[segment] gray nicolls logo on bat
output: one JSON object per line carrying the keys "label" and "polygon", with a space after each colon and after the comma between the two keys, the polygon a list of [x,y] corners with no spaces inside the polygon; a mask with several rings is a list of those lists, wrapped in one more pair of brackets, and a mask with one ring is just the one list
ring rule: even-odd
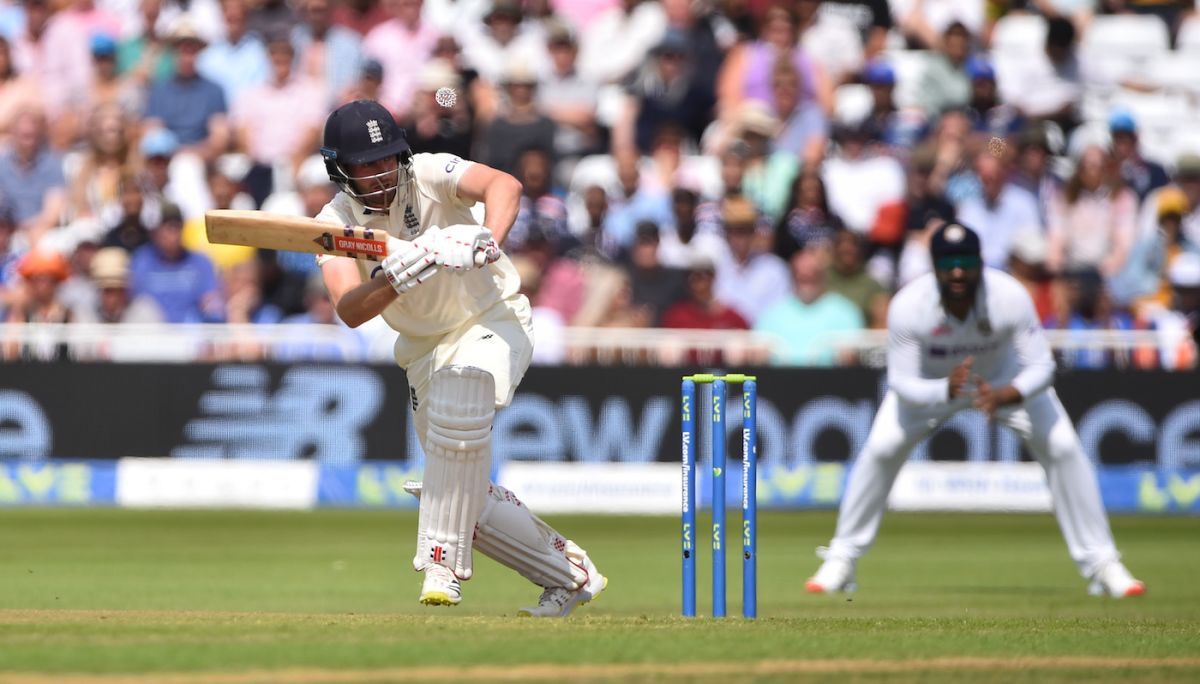
{"label": "gray nicolls logo on bat", "polygon": [[311,241],[326,251],[333,251],[333,237],[331,233],[325,232]]}

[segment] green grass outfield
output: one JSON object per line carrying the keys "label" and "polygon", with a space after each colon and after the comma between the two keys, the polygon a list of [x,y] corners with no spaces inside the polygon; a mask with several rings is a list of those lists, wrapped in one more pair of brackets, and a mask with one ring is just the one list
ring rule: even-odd
{"label": "green grass outfield", "polygon": [[[211,512],[7,509],[0,512],[0,683],[319,682],[507,680],[514,681],[948,681],[1199,681],[1200,673],[1200,518],[1118,517],[1112,523],[1129,567],[1150,587],[1143,599],[1118,601],[1088,597],[1049,515],[889,514],[877,548],[860,564],[860,591],[852,598],[805,595],[802,582],[818,565],[812,549],[829,538],[834,520],[832,513],[763,513],[760,522],[760,620],[680,619],[677,518],[551,517],[551,522],[586,547],[611,580],[606,593],[565,622],[514,618],[515,609],[536,599],[538,589],[477,554],[476,578],[465,585],[465,601],[457,608],[423,608],[416,603],[420,577],[409,569],[415,514],[386,512]],[[729,614],[740,615],[740,547],[730,546]],[[701,549],[701,609],[708,613],[709,555]]]}

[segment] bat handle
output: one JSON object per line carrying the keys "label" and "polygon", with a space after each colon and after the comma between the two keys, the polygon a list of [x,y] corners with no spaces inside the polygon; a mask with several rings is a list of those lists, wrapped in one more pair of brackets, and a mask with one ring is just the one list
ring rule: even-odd
{"label": "bat handle", "polygon": [[485,242],[482,241],[476,244],[474,258],[475,265],[480,268],[499,259],[501,253],[499,248],[492,239]]}

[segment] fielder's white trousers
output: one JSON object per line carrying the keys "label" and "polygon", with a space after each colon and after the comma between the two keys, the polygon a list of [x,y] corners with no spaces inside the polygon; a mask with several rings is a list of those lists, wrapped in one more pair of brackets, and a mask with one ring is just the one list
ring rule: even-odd
{"label": "fielder's white trousers", "polygon": [[[1053,389],[1049,389],[1016,406],[997,411],[996,422],[1011,428],[1045,470],[1057,520],[1071,556],[1084,576],[1091,577],[1104,563],[1119,558],[1100,496],[1094,468],[1084,452],[1074,428]],[[889,390],[876,416],[865,445],[852,466],[840,508],[835,536],[830,545],[830,553],[853,559],[861,557],[871,546],[877,534],[890,490],[901,467],[915,446],[955,413],[967,407],[965,402],[929,407],[908,405]]]}

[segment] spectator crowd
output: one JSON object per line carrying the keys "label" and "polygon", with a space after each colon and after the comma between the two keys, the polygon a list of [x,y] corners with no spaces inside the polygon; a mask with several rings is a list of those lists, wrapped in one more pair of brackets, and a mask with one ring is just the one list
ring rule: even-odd
{"label": "spectator crowd", "polygon": [[[202,215],[216,207],[312,216],[335,194],[318,152],[324,119],[335,106],[359,98],[377,99],[394,112],[415,152],[449,152],[511,172],[524,186],[520,212],[506,245],[532,302],[545,360],[554,361],[555,333],[569,326],[757,330],[782,340],[775,363],[834,364],[825,334],[884,327],[890,294],[931,268],[926,240],[941,222],[959,221],[980,232],[986,265],[1006,270],[1026,285],[1047,328],[1066,330],[1152,330],[1160,342],[1125,361],[1142,368],[1194,368],[1200,311],[1200,146],[1185,134],[1200,122],[1200,80],[1200,22],[1183,3],[1100,0],[109,0],[0,0],[0,320],[6,322],[337,323],[311,256],[208,244]],[[1067,363],[1084,368],[1110,365],[1114,354],[1102,349],[1073,352]],[[434,97],[444,87],[459,94],[449,107]]]}

